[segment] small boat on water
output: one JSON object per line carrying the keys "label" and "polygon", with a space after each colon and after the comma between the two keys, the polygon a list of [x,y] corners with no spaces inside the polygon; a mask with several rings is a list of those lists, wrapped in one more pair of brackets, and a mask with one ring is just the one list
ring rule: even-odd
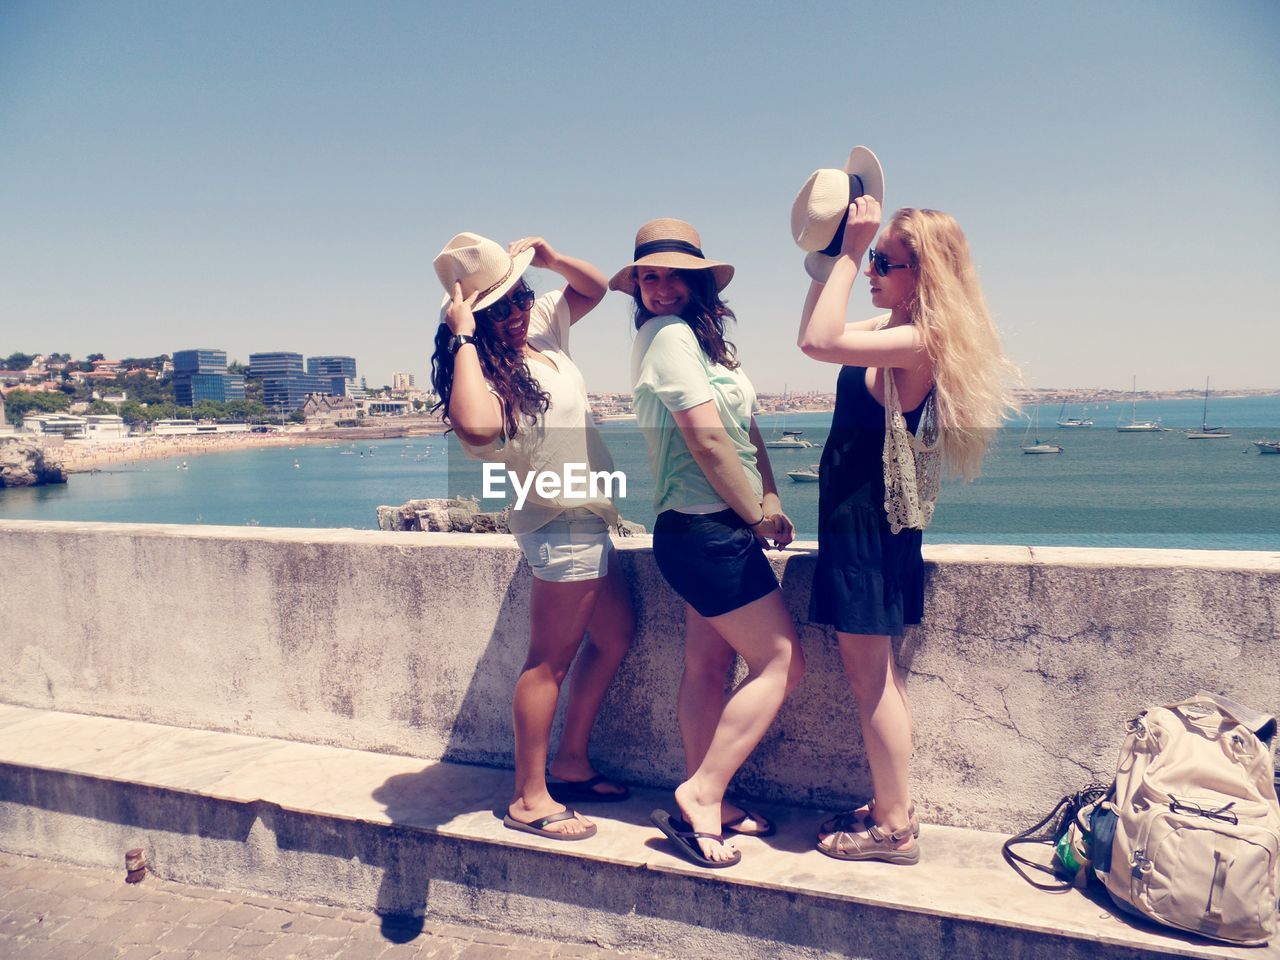
{"label": "small boat on water", "polygon": [[766,448],[779,449],[806,449],[811,448],[815,445],[810,441],[803,439],[803,431],[797,430],[783,430],[781,438],[766,440],[765,444]]}
{"label": "small boat on water", "polygon": [[788,471],[786,475],[794,482],[801,483],[815,483],[819,481],[819,464],[813,464],[807,467]]}
{"label": "small boat on water", "polygon": [[1258,447],[1260,454],[1280,454],[1280,441],[1275,441],[1260,440],[1252,442]]}
{"label": "small boat on water", "polygon": [[1117,432],[1127,433],[1160,432],[1164,429],[1159,421],[1145,420],[1139,422],[1136,418],[1136,374],[1133,379],[1131,390],[1132,403],[1130,420],[1126,423],[1118,423],[1116,427]]}
{"label": "small boat on water", "polygon": [[1204,394],[1204,405],[1202,415],[1202,425],[1200,430],[1189,430],[1186,435],[1187,439],[1198,440],[1221,439],[1231,438],[1231,434],[1226,432],[1222,427],[1207,425],[1207,410],[1209,395],[1209,378],[1206,378],[1206,382]]}
{"label": "small boat on water", "polygon": [[1061,454],[1064,449],[1061,445],[1043,442],[1037,435],[1034,443],[1029,442],[1033,429],[1038,433],[1039,425],[1039,405],[1034,408],[1034,416],[1030,421],[1023,441],[1022,450],[1023,454]]}
{"label": "small boat on water", "polygon": [[1064,402],[1058,419],[1055,424],[1060,428],[1075,428],[1090,427],[1094,425],[1093,419],[1085,417],[1069,417],[1065,416],[1067,404]]}

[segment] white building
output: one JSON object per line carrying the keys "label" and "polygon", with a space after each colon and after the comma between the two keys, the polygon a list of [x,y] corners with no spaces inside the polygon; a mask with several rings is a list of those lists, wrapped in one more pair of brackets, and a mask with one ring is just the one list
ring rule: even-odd
{"label": "white building", "polygon": [[152,434],[159,436],[190,435],[206,435],[249,432],[251,426],[246,423],[223,423],[199,422],[189,419],[165,419],[155,421],[152,427]]}
{"label": "white building", "polygon": [[23,432],[45,435],[61,436],[70,439],[84,439],[87,435],[86,418],[62,413],[28,413],[23,417],[22,428]]}
{"label": "white building", "polygon": [[121,416],[100,414],[96,415],[91,414],[84,417],[86,424],[86,437],[91,440],[117,440],[125,438],[129,435],[129,431]]}
{"label": "white building", "polygon": [[415,378],[413,374],[402,372],[395,372],[392,376],[392,390],[399,392],[411,390],[415,387]]}
{"label": "white building", "polygon": [[412,413],[412,403],[407,400],[373,397],[356,401],[358,406],[368,416],[404,416]]}

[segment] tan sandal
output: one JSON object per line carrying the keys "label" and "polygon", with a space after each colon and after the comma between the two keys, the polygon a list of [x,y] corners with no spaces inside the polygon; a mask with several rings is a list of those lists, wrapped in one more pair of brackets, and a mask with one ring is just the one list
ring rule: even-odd
{"label": "tan sandal", "polygon": [[[875,804],[874,797],[861,807],[835,816],[820,825],[818,837],[838,832],[864,832]],[[920,835],[920,822],[916,816],[916,808],[914,802],[909,805],[908,814],[910,828],[914,837],[918,839]]]}
{"label": "tan sandal", "polygon": [[858,831],[840,830],[831,834],[826,845],[819,843],[816,848],[822,853],[836,859],[850,861],[877,860],[898,865],[913,865],[919,862],[920,855],[918,841],[908,848],[899,848],[895,845],[912,835],[910,827],[894,832],[883,831],[877,824],[867,821],[866,832]]}

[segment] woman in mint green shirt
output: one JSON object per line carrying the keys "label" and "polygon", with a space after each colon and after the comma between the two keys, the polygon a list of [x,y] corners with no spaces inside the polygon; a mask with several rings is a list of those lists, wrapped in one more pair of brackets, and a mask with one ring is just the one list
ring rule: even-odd
{"label": "woman in mint green shirt", "polygon": [[[735,317],[719,295],[733,276],[733,266],[705,259],[697,232],[683,220],[661,219],[645,224],[636,235],[634,260],[611,279],[610,288],[633,295],[637,330],[631,361],[635,412],[645,437],[656,483],[654,556],[665,579],[686,602],[685,667],[679,691],[678,715],[689,777],[674,791],[680,817],[654,810],[653,819],[687,860],[704,867],[728,867],[740,861],[741,854],[723,834],[771,835],[774,825],[724,799],[728,783],[766,732],[786,696],[803,675],[803,655],[775,577],[762,549],[770,542],[779,550],[793,540],[794,530],[781,507],[762,439],[751,413],[756,394],[724,336],[724,321]],[[747,663],[748,675],[726,700],[723,683],[736,653]]]}

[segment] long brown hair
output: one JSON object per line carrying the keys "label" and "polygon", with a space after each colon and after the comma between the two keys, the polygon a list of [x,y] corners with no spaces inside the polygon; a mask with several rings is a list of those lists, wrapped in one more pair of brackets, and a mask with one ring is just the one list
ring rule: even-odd
{"label": "long brown hair", "polygon": [[[497,393],[502,403],[506,438],[516,437],[519,417],[526,416],[532,424],[550,407],[550,396],[542,390],[530,371],[522,350],[510,344],[498,333],[485,310],[475,311],[477,351],[485,378]],[[443,409],[441,416],[444,423],[452,429],[448,411],[453,385],[454,359],[448,348],[453,335],[448,326],[442,322],[436,331],[434,352],[431,359],[433,388],[439,399],[432,412]]]}
{"label": "long brown hair", "polygon": [[[725,338],[725,319],[736,320],[736,315],[720,296],[715,286],[712,271],[707,269],[675,269],[675,273],[689,289],[689,301],[680,316],[691,328],[702,350],[708,359],[729,369],[736,369],[741,365],[736,358],[736,346]],[[642,300],[638,278],[633,289],[635,328],[639,329],[645,322],[656,315],[646,308]]]}

